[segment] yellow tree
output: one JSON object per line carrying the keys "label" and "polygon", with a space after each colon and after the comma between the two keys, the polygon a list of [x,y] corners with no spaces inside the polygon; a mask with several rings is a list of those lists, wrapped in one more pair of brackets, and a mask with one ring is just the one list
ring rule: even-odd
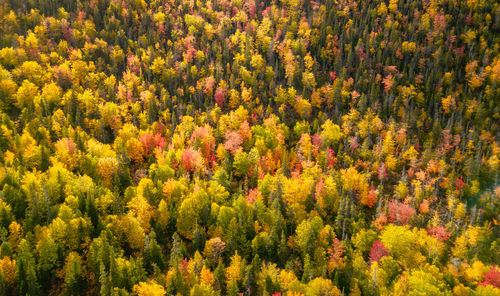
{"label": "yellow tree", "polygon": [[35,97],[38,93],[38,87],[34,84],[28,80],[24,80],[22,84],[18,89],[16,95],[16,103],[17,107],[21,109],[29,106],[32,104]]}
{"label": "yellow tree", "polygon": [[166,291],[163,286],[162,286],[158,284],[153,280],[152,280],[148,282],[139,282],[138,284],[134,285],[133,289],[134,295],[141,296],[161,296],[166,295]]}
{"label": "yellow tree", "polygon": [[199,213],[201,209],[201,203],[194,197],[190,197],[183,200],[178,210],[177,225],[177,231],[182,235],[187,238],[191,238],[195,230],[199,217]]}
{"label": "yellow tree", "polygon": [[13,260],[8,257],[4,257],[3,259],[0,259],[0,270],[3,274],[4,275],[6,280],[10,287],[14,287],[15,286],[16,276],[16,260]]}
{"label": "yellow tree", "polygon": [[104,157],[106,158],[101,158],[98,160],[97,167],[97,171],[101,178],[102,178],[103,184],[104,184],[109,187],[113,184],[112,183],[114,177],[118,172],[118,163],[116,159],[117,158],[109,157]]}
{"label": "yellow tree", "polygon": [[330,146],[336,143],[344,137],[344,135],[339,126],[333,123],[332,121],[328,119],[322,126],[322,128],[321,135],[322,141],[326,146]]}
{"label": "yellow tree", "polygon": [[23,232],[21,227],[18,223],[14,221],[9,226],[9,233],[8,240],[11,246],[14,250],[16,250],[23,236]]}
{"label": "yellow tree", "polygon": [[305,296],[338,296],[342,295],[342,293],[336,286],[335,287],[331,281],[331,280],[319,277],[318,277],[309,282],[307,286]]}
{"label": "yellow tree", "polygon": [[58,162],[62,163],[67,169],[71,171],[78,166],[82,155],[81,154],[80,150],[78,150],[77,146],[73,140],[69,138],[63,138],[58,141],[55,144],[56,151],[54,156],[52,158],[52,163]]}
{"label": "yellow tree", "polygon": [[242,273],[244,269],[245,264],[242,258],[238,253],[237,250],[234,255],[231,257],[231,261],[230,266],[226,268],[226,281],[227,287],[229,287],[235,283],[236,283],[242,279]]}
{"label": "yellow tree", "polygon": [[129,209],[129,213],[136,217],[144,230],[148,233],[150,226],[150,220],[154,213],[153,208],[148,202],[146,198],[142,194],[134,197],[127,205]]}
{"label": "yellow tree", "polygon": [[348,192],[361,194],[359,195],[363,196],[368,194],[369,185],[366,176],[358,172],[355,168],[351,166],[347,169],[341,170],[341,177],[343,188]]}

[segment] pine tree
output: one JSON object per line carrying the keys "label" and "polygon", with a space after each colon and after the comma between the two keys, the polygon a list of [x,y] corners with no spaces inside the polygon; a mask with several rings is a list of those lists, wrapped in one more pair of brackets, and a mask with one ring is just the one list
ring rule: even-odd
{"label": "pine tree", "polygon": [[225,284],[226,280],[225,275],[225,268],[221,258],[214,272],[215,282],[216,289],[219,290],[221,294],[224,294],[225,290]]}
{"label": "pine tree", "polygon": [[40,295],[40,285],[39,285],[36,273],[35,259],[31,251],[31,248],[26,240],[22,240],[20,244],[16,259],[17,265],[17,287],[19,295]]}

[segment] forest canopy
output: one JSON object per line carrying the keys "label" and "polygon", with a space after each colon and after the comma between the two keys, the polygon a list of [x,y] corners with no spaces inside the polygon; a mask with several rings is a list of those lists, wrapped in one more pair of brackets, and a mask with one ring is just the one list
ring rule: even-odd
{"label": "forest canopy", "polygon": [[500,134],[500,2],[489,0],[388,0],[366,1],[344,0],[150,0],[0,0],[0,295],[304,295],[500,295]]}

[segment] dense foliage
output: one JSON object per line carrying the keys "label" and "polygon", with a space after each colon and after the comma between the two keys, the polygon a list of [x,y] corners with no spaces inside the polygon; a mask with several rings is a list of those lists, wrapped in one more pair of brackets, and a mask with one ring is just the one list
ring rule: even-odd
{"label": "dense foliage", "polygon": [[500,185],[498,181],[500,169],[500,3],[493,0],[393,0],[387,1],[313,0],[89,0],[0,0],[0,295],[492,295],[500,295]]}

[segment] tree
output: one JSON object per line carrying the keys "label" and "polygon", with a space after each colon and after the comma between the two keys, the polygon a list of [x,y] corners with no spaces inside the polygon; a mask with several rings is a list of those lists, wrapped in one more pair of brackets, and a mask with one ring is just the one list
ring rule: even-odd
{"label": "tree", "polygon": [[116,159],[111,157],[105,157],[107,158],[102,158],[98,160],[97,167],[97,171],[100,176],[101,177],[103,182],[106,186],[111,187],[113,181],[115,176],[117,175],[119,167],[118,168],[118,163]]}
{"label": "tree", "polygon": [[318,217],[314,217],[311,221],[305,220],[301,222],[298,226],[296,230],[296,236],[295,241],[301,251],[305,254],[311,254],[313,250],[309,246],[313,245],[317,237],[324,226],[323,221]]}
{"label": "tree", "polygon": [[65,168],[71,171],[76,167],[77,167],[81,158],[81,153],[77,147],[76,143],[70,138],[63,138],[58,141],[55,145],[56,150],[55,155],[51,162],[55,163],[57,161],[63,164]]}
{"label": "tree", "polygon": [[439,271],[437,267],[427,265],[422,269],[412,270],[410,274],[406,274],[406,276],[402,276],[394,286],[394,293],[408,293],[408,295],[451,295],[450,291],[449,291],[441,273]]}
{"label": "tree", "polygon": [[313,296],[326,295],[331,296],[342,295],[341,291],[336,287],[333,284],[329,279],[326,279],[318,277],[309,282],[307,286],[305,295],[308,296]]}
{"label": "tree", "polygon": [[496,266],[491,266],[484,276],[484,280],[483,281],[478,284],[484,286],[490,285],[500,289],[500,271],[498,267]]}
{"label": "tree", "polygon": [[38,87],[33,83],[27,80],[24,80],[22,84],[18,89],[16,95],[16,106],[21,109],[32,106],[34,99],[38,93]]}
{"label": "tree", "polygon": [[240,148],[243,143],[243,140],[240,134],[236,131],[230,131],[226,133],[225,138],[226,140],[224,144],[224,148],[229,151],[233,154]]}
{"label": "tree", "polygon": [[19,249],[17,253],[16,261],[17,265],[16,273],[17,277],[17,290],[19,294],[26,295],[40,295],[40,286],[38,282],[36,271],[35,258],[31,252],[31,248],[26,240],[22,239],[19,245]]}
{"label": "tree", "polygon": [[240,176],[246,176],[248,173],[250,169],[252,164],[250,158],[249,160],[248,154],[244,152],[240,149],[237,149],[235,153],[233,165],[236,174]]}
{"label": "tree", "polygon": [[222,255],[226,247],[226,243],[219,238],[220,237],[216,237],[206,241],[204,250],[203,254],[215,265],[215,262],[219,262],[219,258],[220,260]]}
{"label": "tree", "polygon": [[370,188],[370,190],[367,194],[363,194],[362,196],[361,203],[371,208],[374,206],[377,200],[377,197],[378,193],[375,189],[373,185]]}
{"label": "tree", "polygon": [[344,137],[344,135],[341,130],[339,126],[335,124],[330,120],[328,120],[320,127],[322,128],[321,137],[323,144],[328,147],[331,147]]}
{"label": "tree", "polygon": [[139,296],[161,296],[166,295],[166,291],[163,286],[160,285],[153,281],[149,281],[151,282],[141,282],[135,285],[133,288],[134,293]]}
{"label": "tree", "polygon": [[345,249],[343,243],[339,240],[336,238],[333,239],[333,244],[332,248],[328,248],[329,259],[328,266],[329,272],[331,272],[336,269],[343,269],[345,265],[344,262],[344,258],[342,258],[343,254],[345,253]]}
{"label": "tree", "polygon": [[145,235],[144,230],[141,226],[139,220],[130,214],[114,219],[110,226],[114,233],[117,237],[120,242],[125,246],[132,250],[141,250],[144,246]]}
{"label": "tree", "polygon": [[3,257],[0,261],[0,270],[3,275],[6,282],[10,289],[14,288],[15,287],[16,275],[16,260],[12,260],[8,257]]}
{"label": "tree", "polygon": [[499,138],[500,58],[498,54],[498,1],[385,1],[248,1],[119,1],[23,0],[1,2],[0,20],[0,295],[127,295],[132,294],[213,295],[315,295],[332,294],[379,295],[498,295],[498,218],[500,214],[500,153]]}
{"label": "tree", "polygon": [[225,90],[223,87],[219,86],[216,90],[214,95],[215,101],[218,107],[221,108],[223,107],[225,100],[226,102],[226,97]]}
{"label": "tree", "polygon": [[129,159],[136,163],[140,163],[143,161],[144,157],[144,149],[142,143],[136,138],[130,138],[132,139],[128,139],[125,143],[125,148]]}
{"label": "tree", "polygon": [[67,261],[65,267],[65,282],[68,294],[72,295],[76,294],[81,293],[85,286],[85,282],[84,275],[82,269],[81,263],[81,259],[78,254],[74,253],[70,253],[67,258]]}
{"label": "tree", "polygon": [[401,203],[397,201],[390,201],[388,207],[388,218],[389,222],[398,222],[404,225],[407,224],[415,213],[414,209],[408,205]]}
{"label": "tree", "polygon": [[38,273],[42,287],[45,291],[49,289],[58,268],[61,267],[61,262],[59,261],[59,257],[60,247],[49,234],[48,236],[44,238],[39,241],[36,247],[36,251],[38,255]]}
{"label": "tree", "polygon": [[143,195],[138,195],[131,200],[127,205],[130,211],[129,211],[133,216],[137,218],[142,227],[145,231],[149,231],[150,225],[150,220],[153,215],[153,209],[146,199]]}
{"label": "tree", "polygon": [[190,294],[191,296],[200,295],[215,296],[216,294],[216,293],[210,285],[202,284],[197,284],[191,289]]}
{"label": "tree", "polygon": [[189,148],[185,150],[184,150],[181,157],[180,161],[183,167],[186,171],[187,172],[194,172],[201,169],[203,166],[203,159],[200,153],[196,150],[194,150],[190,148]]}
{"label": "tree", "polygon": [[[389,251],[393,257],[401,262],[405,267],[417,266],[422,263],[425,259],[422,254],[418,251],[417,244],[418,240],[417,239],[419,234],[409,230],[408,226],[398,226],[393,224],[389,224],[384,229],[380,237],[381,242]],[[432,244],[434,242],[428,241]],[[424,238],[424,240],[429,238]]]}
{"label": "tree", "polygon": [[383,245],[383,243],[377,240],[377,241],[374,242],[372,248],[370,249],[370,253],[369,258],[370,262],[379,262],[382,257],[387,256],[390,254],[388,249]]}
{"label": "tree", "polygon": [[200,220],[199,213],[201,209],[201,205],[197,199],[193,197],[190,197],[183,200],[178,210],[177,223],[177,229],[180,234],[187,238],[192,238],[195,230],[196,226]]}
{"label": "tree", "polygon": [[226,268],[226,282],[228,290],[230,290],[232,286],[237,287],[238,287],[238,282],[243,279],[243,275],[245,268],[245,263],[240,255],[239,256],[237,250],[234,255],[231,257],[231,261],[230,265]]}

